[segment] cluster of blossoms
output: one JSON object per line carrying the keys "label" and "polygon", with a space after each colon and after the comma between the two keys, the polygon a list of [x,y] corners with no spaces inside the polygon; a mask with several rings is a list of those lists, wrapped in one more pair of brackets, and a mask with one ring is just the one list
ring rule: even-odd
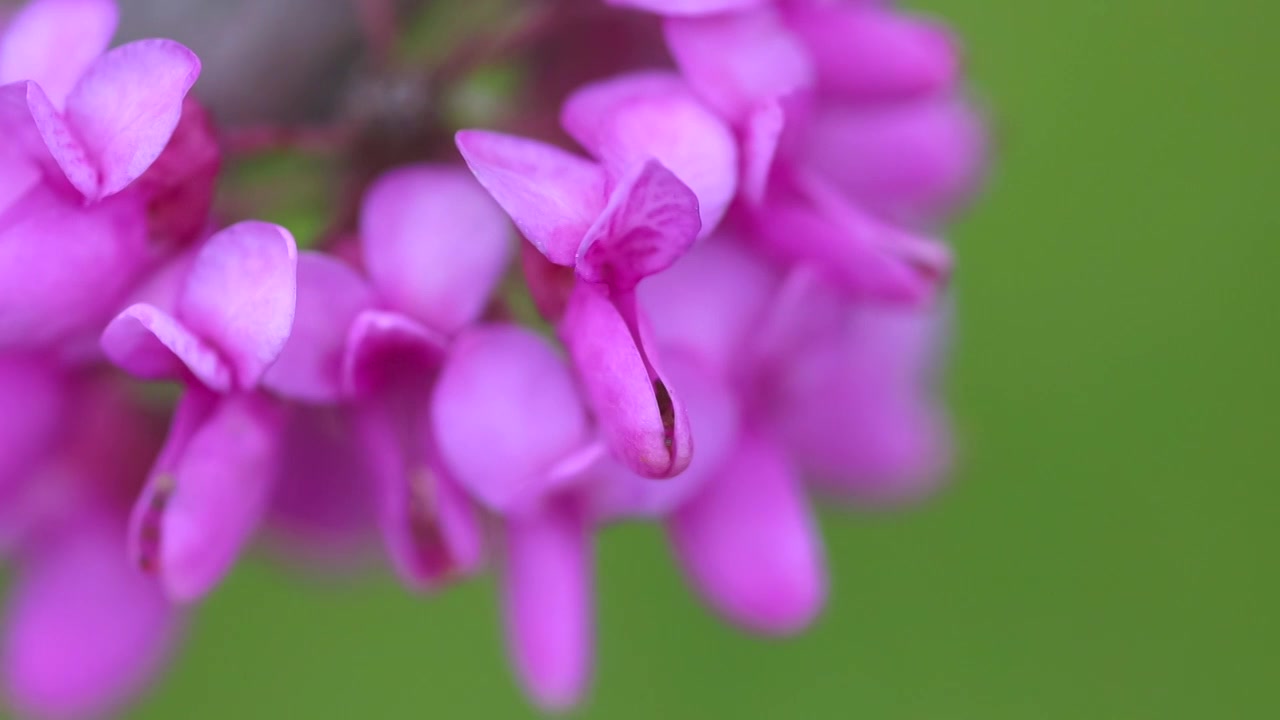
{"label": "cluster of blossoms", "polygon": [[[981,164],[981,129],[961,87],[956,48],[945,30],[877,0],[616,0],[598,32],[552,21],[547,52],[529,60],[534,98],[510,126],[545,140],[468,128],[428,163],[392,168],[361,189],[356,222],[301,253],[284,227],[249,220],[228,225],[211,207],[224,149],[206,112],[188,95],[201,69],[192,52],[170,40],[143,40],[108,49],[118,17],[112,0],[35,0],[0,21],[0,545],[14,572],[2,641],[5,696],[23,714],[60,717],[99,713],[136,692],[168,655],[186,609],[216,587],[253,539],[268,531],[311,559],[333,557],[373,532],[405,585],[430,592],[488,568],[499,574],[511,657],[527,691],[545,709],[567,708],[581,697],[591,668],[593,536],[600,527],[631,518],[661,523],[689,583],[724,617],[760,633],[794,633],[813,619],[825,599],[824,561],[806,490],[869,504],[917,497],[933,488],[947,461],[949,440],[932,388],[951,257],[934,232],[971,189]],[[540,319],[519,324],[521,313],[503,278],[518,278]]]}

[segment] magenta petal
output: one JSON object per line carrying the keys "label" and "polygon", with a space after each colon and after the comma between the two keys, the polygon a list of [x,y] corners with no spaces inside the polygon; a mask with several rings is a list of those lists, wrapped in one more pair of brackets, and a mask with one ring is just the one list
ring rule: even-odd
{"label": "magenta petal", "polygon": [[674,514],[669,527],[676,553],[691,582],[712,605],[730,619],[758,632],[793,633],[805,627],[818,613],[825,597],[825,577],[820,540],[801,488],[800,481],[778,447],[768,438],[748,432],[704,489]]}
{"label": "magenta petal", "polygon": [[184,98],[200,73],[200,62],[190,50],[171,40],[154,39],[138,41],[116,48],[101,56],[88,70],[67,97],[66,118],[100,173],[96,187],[77,186],[89,199],[94,200],[116,193],[140,176],[163,151],[180,119]]}
{"label": "magenta petal", "polygon": [[0,350],[39,346],[81,331],[95,335],[120,306],[123,297],[148,259],[142,208],[123,200],[88,208],[79,207],[48,188],[39,188],[25,196],[17,206],[0,215]]}
{"label": "magenta petal", "polygon": [[420,165],[396,170],[382,176],[365,195],[361,221],[361,238],[365,268],[380,297],[387,305],[416,319],[438,332],[450,335],[479,316],[508,263],[513,249],[510,227],[501,209],[467,171],[449,166]]}
{"label": "magenta petal", "polygon": [[607,0],[608,4],[619,7],[627,7],[646,11],[665,16],[694,16],[733,12],[766,4],[767,0]]}
{"label": "magenta petal", "polygon": [[120,313],[105,329],[101,337],[101,345],[107,357],[119,367],[139,378],[180,380],[187,377],[187,371],[207,387],[218,392],[226,392],[232,388],[232,371],[215,350],[176,319],[151,305],[135,304]]}
{"label": "magenta petal", "polygon": [[606,203],[604,171],[594,163],[545,143],[487,131],[465,130],[457,134],[456,143],[464,159],[481,184],[507,213],[524,236],[555,264],[572,265],[584,235]]}
{"label": "magenta petal", "polygon": [[276,362],[267,369],[262,381],[264,386],[291,399],[317,403],[335,403],[343,394],[343,360],[351,327],[359,313],[373,304],[373,293],[363,278],[349,266],[335,257],[313,252],[299,253],[297,267],[297,302],[295,318],[289,337]]}
{"label": "magenta petal", "polygon": [[378,498],[378,520],[387,550],[398,576],[409,586],[424,590],[436,589],[449,580],[473,573],[483,561],[483,536],[476,510],[469,499],[453,482],[431,452],[428,442],[415,437],[419,428],[397,427],[391,414],[376,405],[366,404],[359,408],[358,421],[360,442],[370,464]]}
{"label": "magenta petal", "polygon": [[212,413],[190,439],[173,469],[172,490],[163,504],[159,541],[159,575],[168,596],[176,601],[187,602],[201,598],[225,576],[263,518],[272,490],[279,458],[278,436],[282,420],[278,408],[265,398],[252,395],[230,395],[220,399]]}
{"label": "magenta petal", "polygon": [[0,505],[8,503],[8,492],[25,479],[32,464],[39,460],[57,436],[62,415],[68,399],[64,382],[57,371],[49,363],[33,358],[10,357],[0,358],[0,417]]}
{"label": "magenta petal", "polygon": [[539,706],[547,710],[564,710],[574,705],[582,694],[589,679],[593,643],[592,572],[592,550],[586,522],[579,511],[568,502],[562,501],[533,516],[510,518],[506,527],[506,562],[503,580],[504,608],[510,654],[525,688]]}
{"label": "magenta petal", "polygon": [[737,189],[738,156],[736,142],[731,129],[694,97],[685,83],[674,73],[644,72],[620,76],[585,86],[570,96],[562,109],[561,122],[569,133],[600,160],[613,176],[619,176],[650,159],[657,160],[692,190],[698,199],[703,235],[709,233],[720,221]]}
{"label": "magenta petal", "polygon": [[112,0],[32,0],[15,14],[0,34],[0,85],[21,80],[32,80],[39,84],[54,104],[60,108],[71,89],[96,58],[106,49],[115,31],[118,18],[116,3]]}
{"label": "magenta petal", "polygon": [[869,209],[905,221],[928,224],[961,204],[977,185],[983,168],[985,138],[979,114],[961,98],[947,98],[873,108],[853,106],[830,106],[817,113],[804,139],[803,161]]}
{"label": "magenta petal", "polygon": [[580,281],[571,297],[560,331],[577,371],[580,382],[599,424],[601,434],[615,457],[634,472],[649,478],[668,478],[680,473],[688,466],[693,450],[688,418],[681,398],[658,368],[647,328],[634,307],[634,297],[625,317],[609,296],[606,287]]}
{"label": "magenta petal", "polygon": [[782,23],[777,11],[770,6],[753,10],[705,17],[668,19],[664,26],[668,46],[683,74],[698,94],[724,117],[737,124],[744,123],[754,109],[811,86],[813,80],[813,66],[801,42]]}
{"label": "magenta petal", "polygon": [[954,85],[959,73],[959,59],[955,41],[946,29],[891,8],[806,2],[793,4],[788,10],[788,23],[801,36],[814,57],[819,85],[824,91],[859,100],[880,100],[944,92]]}
{"label": "magenta petal", "polygon": [[701,366],[692,356],[673,352],[666,357],[668,371],[674,382],[682,388],[691,424],[698,428],[697,449],[687,469],[673,478],[657,480],[636,475],[610,457],[595,471],[590,496],[593,517],[605,520],[620,517],[662,517],[673,511],[698,492],[712,474],[720,468],[728,452],[733,450],[739,433],[740,409],[736,389],[730,382],[730,378]]}
{"label": "magenta petal", "polygon": [[589,442],[587,416],[567,367],[545,340],[527,330],[514,326],[490,326],[467,330],[456,342],[440,374],[432,404],[432,423],[441,458],[458,483],[494,512],[505,513],[537,501],[553,488],[569,479],[552,475],[553,466]]}
{"label": "magenta petal", "polygon": [[753,252],[737,238],[723,232],[698,245],[666,271],[647,280],[637,287],[637,295],[642,308],[651,322],[656,342],[663,350],[676,349],[695,355],[709,367],[728,374],[735,363],[742,362],[748,339],[758,328],[778,281],[766,260]]}
{"label": "magenta petal", "polygon": [[174,637],[176,615],[152,581],[129,565],[121,549],[124,529],[89,516],[78,516],[74,525],[42,537],[34,554],[25,558],[9,604],[4,639],[4,677],[8,698],[25,717],[96,717],[113,710],[141,689],[160,667]]}
{"label": "magenta petal", "polygon": [[700,231],[698,200],[694,193],[669,170],[655,160],[649,160],[620,181],[611,196],[607,206],[583,238],[578,254],[577,269],[580,276],[588,281],[608,284],[623,289],[630,289],[643,278],[665,270],[692,246]]}
{"label": "magenta petal", "polygon": [[343,357],[341,374],[343,392],[349,397],[362,397],[381,388],[386,388],[399,381],[425,378],[439,366],[446,352],[448,339],[403,314],[377,310],[366,310],[357,315],[350,328]]}
{"label": "magenta petal", "polygon": [[222,353],[234,368],[237,385],[243,389],[253,388],[266,370],[279,356],[291,331],[296,307],[296,272],[297,252],[293,237],[284,228],[267,223],[248,221],[230,226],[209,238],[198,253],[178,301],[178,317]]}

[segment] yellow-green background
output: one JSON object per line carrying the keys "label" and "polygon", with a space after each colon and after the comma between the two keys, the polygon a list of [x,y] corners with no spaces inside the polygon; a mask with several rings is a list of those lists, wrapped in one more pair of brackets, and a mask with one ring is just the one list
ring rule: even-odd
{"label": "yellow-green background", "polygon": [[[806,636],[783,642],[748,637],[720,624],[687,594],[652,528],[622,528],[605,533],[599,552],[599,656],[597,682],[583,717],[893,718],[929,720],[1280,718],[1276,517],[1280,507],[1280,312],[1280,6],[1268,0],[933,0],[920,5],[945,15],[966,38],[975,83],[991,107],[998,150],[989,194],[957,231],[959,328],[951,385],[962,450],[961,472],[949,494],[917,512],[889,517],[823,512],[834,587],[826,615]],[[529,713],[505,666],[491,580],[479,581],[432,599],[411,597],[382,575],[358,584],[319,584],[283,574],[261,560],[248,563],[199,611],[179,660],[136,716],[151,719],[517,717]]]}

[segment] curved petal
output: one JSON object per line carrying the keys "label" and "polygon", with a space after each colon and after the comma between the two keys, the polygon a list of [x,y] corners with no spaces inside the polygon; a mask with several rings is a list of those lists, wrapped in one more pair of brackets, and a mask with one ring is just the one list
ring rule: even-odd
{"label": "curved petal", "polygon": [[233,225],[210,237],[198,252],[178,300],[177,317],[221,352],[234,369],[236,384],[243,389],[254,388],[266,370],[278,357],[289,337],[296,309],[296,274],[297,252],[293,237],[283,227],[249,220]]}
{"label": "curved petal", "polygon": [[64,381],[50,364],[33,358],[5,357],[0,360],[0,398],[5,398],[0,407],[0,504],[7,504],[9,491],[24,478],[28,469],[44,454],[56,437],[67,399]]}
{"label": "curved petal", "polygon": [[[200,63],[195,54],[180,44],[169,40],[153,39],[133,42],[111,50],[99,58],[80,79],[67,98],[65,111],[67,120],[98,172],[95,185],[89,187],[69,174],[69,178],[88,199],[96,200],[118,192],[144,173],[163,151],[180,119],[184,98],[200,73]],[[63,165],[64,159],[54,150],[55,158]]]}
{"label": "curved petal", "polygon": [[955,85],[960,73],[959,53],[954,38],[944,27],[891,8],[880,8],[867,4],[833,4],[806,2],[792,4],[787,11],[787,23],[801,37],[813,57],[819,86],[823,91],[861,101],[872,101],[917,96],[947,91]]}
{"label": "curved petal", "polygon": [[224,396],[191,437],[173,466],[169,493],[161,498],[159,525],[157,572],[169,598],[187,603],[205,595],[225,576],[264,516],[278,467],[280,418],[279,408],[261,396],[239,394]]}
{"label": "curved petal", "polygon": [[677,74],[664,72],[642,72],[619,76],[584,86],[569,97],[562,109],[561,121],[566,131],[600,160],[611,175],[618,177],[651,159],[657,160],[693,191],[698,200],[703,235],[710,233],[719,223],[737,190],[738,152],[732,130],[697,99]]}
{"label": "curved petal", "polygon": [[11,211],[0,216],[0,351],[42,346],[81,331],[95,336],[119,306],[121,300],[148,260],[144,219],[139,206],[124,199],[86,209],[75,205],[48,188],[41,188],[23,198]]}
{"label": "curved petal", "polygon": [[432,423],[441,458],[455,480],[490,509],[499,513],[513,512],[537,501],[556,486],[573,479],[552,475],[553,466],[588,443],[588,419],[568,369],[543,338],[517,326],[488,326],[466,331],[456,342],[439,376],[432,403]]}
{"label": "curved petal", "polygon": [[142,689],[161,666],[176,634],[176,615],[153,582],[129,565],[121,549],[123,529],[94,517],[79,516],[74,523],[42,538],[35,555],[26,557],[9,604],[4,637],[4,678],[8,697],[24,715],[44,717],[87,717],[105,714]]}
{"label": "curved petal", "polygon": [[668,46],[683,75],[698,94],[730,122],[741,126],[756,108],[812,86],[814,70],[809,56],[799,39],[785,27],[777,11],[772,7],[765,6],[747,11],[692,18],[669,18],[663,26]]}
{"label": "curved petal", "polygon": [[579,510],[567,501],[559,501],[537,515],[509,519],[505,529],[506,563],[503,578],[504,604],[509,650],[523,685],[538,705],[547,710],[563,710],[573,706],[582,694],[590,676],[593,628],[592,587],[592,549],[587,525]]}
{"label": "curved petal", "polygon": [[358,410],[358,426],[360,441],[371,466],[378,499],[378,519],[387,551],[398,576],[410,587],[425,590],[435,589],[453,579],[474,573],[483,561],[483,537],[476,511],[470,500],[451,480],[431,449],[429,440],[417,436],[428,431],[403,417],[395,418],[384,407],[367,403]]}
{"label": "curved petal", "polygon": [[555,264],[572,265],[583,237],[606,203],[604,170],[592,162],[541,142],[487,131],[463,130],[456,135],[457,147],[478,181],[507,213],[523,235]]}
{"label": "curved petal", "polygon": [[421,165],[396,170],[382,176],[367,192],[362,209],[361,238],[365,270],[386,305],[415,318],[436,331],[450,336],[479,316],[507,266],[513,248],[510,227],[501,209],[466,171],[456,167]]}
{"label": "curved petal", "polygon": [[304,252],[299,254],[297,265],[297,301],[295,317],[289,336],[278,358],[265,372],[261,381],[265,387],[291,399],[315,403],[334,403],[341,399],[343,392],[343,360],[351,327],[359,314],[373,304],[373,292],[358,273],[339,259],[322,253]]}
{"label": "curved petal", "polygon": [[825,577],[820,540],[797,477],[779,448],[765,436],[748,431],[701,493],[678,510],[669,524],[670,537],[685,573],[709,603],[732,620],[756,631],[771,633],[794,633],[809,624],[820,610],[825,596]]}
{"label": "curved petal", "polygon": [[60,107],[76,82],[107,47],[115,31],[118,19],[118,11],[114,0],[34,0],[29,2],[13,16],[0,34],[0,85],[22,80],[32,80],[39,84],[54,104]]}
{"label": "curved petal", "polygon": [[815,114],[803,141],[802,162],[828,179],[860,204],[880,214],[916,224],[933,223],[961,204],[976,188],[982,174],[986,142],[979,113],[961,98],[945,98],[868,108],[851,105],[828,105]]}
{"label": "curved petal", "polygon": [[759,323],[778,283],[775,273],[764,258],[753,252],[736,237],[723,232],[695,247],[669,269],[641,283],[637,288],[637,298],[652,327],[656,343],[664,350],[675,349],[694,354],[709,367],[727,373],[736,363],[740,363],[749,338]]}
{"label": "curved petal", "polygon": [[218,392],[228,392],[232,386],[232,370],[212,347],[196,336],[183,324],[163,311],[148,304],[135,304],[120,313],[105,329],[101,337],[101,345],[107,357],[120,368],[139,378],[148,379],[185,379],[188,372],[207,387]]}
{"label": "curved petal", "polygon": [[682,353],[673,353],[666,356],[668,373],[683,390],[691,423],[698,428],[697,449],[687,469],[675,477],[663,480],[656,480],[636,475],[612,458],[605,459],[595,470],[590,494],[592,517],[603,520],[625,517],[662,517],[672,512],[699,491],[715,470],[719,469],[738,437],[741,410],[739,400],[729,378],[702,366],[692,357]]}
{"label": "curved petal", "polygon": [[400,313],[375,310],[366,310],[357,315],[350,328],[342,360],[342,391],[349,397],[362,397],[383,388],[389,388],[402,381],[414,382],[414,375],[420,380],[427,378],[438,368],[444,357],[448,343],[447,339]]}
{"label": "curved petal", "polygon": [[697,238],[701,227],[697,196],[669,170],[655,160],[650,160],[636,168],[617,185],[607,206],[583,238],[576,265],[578,274],[586,280],[628,290],[643,278],[665,270],[690,248]]}
{"label": "curved petal", "polygon": [[637,474],[652,478],[668,478],[677,475],[688,466],[693,450],[688,418],[681,397],[658,368],[646,326],[637,315],[633,298],[622,298],[629,306],[622,309],[609,297],[607,289],[591,283],[580,282],[571,297],[560,331],[588,401],[594,412],[602,435],[615,457]]}
{"label": "curved petal", "polygon": [[619,7],[627,7],[667,16],[694,16],[733,12],[762,5],[769,0],[606,0],[608,4]]}

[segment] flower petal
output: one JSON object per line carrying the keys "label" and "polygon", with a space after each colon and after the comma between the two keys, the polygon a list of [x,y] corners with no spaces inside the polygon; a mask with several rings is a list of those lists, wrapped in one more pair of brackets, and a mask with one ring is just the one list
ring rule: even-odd
{"label": "flower petal", "polygon": [[703,235],[707,234],[718,225],[737,189],[738,156],[736,142],[731,129],[695,98],[678,74],[663,72],[642,72],[619,76],[585,86],[569,97],[562,110],[561,121],[567,132],[598,158],[613,176],[620,176],[650,159],[656,159],[697,195]]}
{"label": "flower petal", "polygon": [[742,12],[690,18],[669,18],[663,26],[668,46],[683,75],[698,94],[725,118],[736,125],[742,125],[756,108],[812,86],[814,69],[808,54],[798,38],[787,29],[775,8],[766,6]]}
{"label": "flower petal", "polygon": [[[200,61],[189,49],[171,40],[151,39],[130,43],[107,52],[90,67],[67,97],[65,116],[99,173],[95,186],[88,187],[69,174],[76,187],[91,201],[116,193],[143,174],[163,151],[180,119],[184,98],[200,73]],[[54,154],[61,165],[64,161],[55,149]]]}
{"label": "flower petal", "polygon": [[56,437],[68,398],[64,383],[50,363],[34,358],[7,356],[0,359],[0,398],[5,398],[0,407],[0,504],[7,504],[8,494],[26,475],[31,465],[42,457]]}
{"label": "flower petal", "polygon": [[386,305],[417,319],[439,333],[450,335],[479,316],[509,262],[513,247],[509,224],[501,209],[469,173],[455,167],[422,165],[396,170],[382,176],[366,194],[362,211],[361,234],[365,270]]}
{"label": "flower petal", "polygon": [[190,375],[210,389],[219,392],[228,392],[232,386],[232,370],[216,351],[179,321],[158,308],[145,304],[135,304],[120,313],[105,329],[101,338],[101,345],[108,358],[120,368],[139,378],[182,380]]}
{"label": "flower petal", "polygon": [[41,187],[26,196],[7,213],[0,214],[0,351],[41,346],[80,331],[95,335],[117,309],[121,300],[148,260],[144,223],[140,207],[123,199],[89,208],[79,207],[48,187]]}
{"label": "flower petal", "polygon": [[34,555],[25,558],[9,604],[4,644],[4,677],[8,697],[23,715],[45,717],[95,717],[105,714],[137,692],[159,669],[175,636],[177,617],[153,582],[130,566],[120,548],[124,535],[123,529],[96,518],[78,515],[76,522],[42,537]]}
{"label": "flower petal", "polygon": [[748,430],[704,490],[678,510],[669,524],[671,539],[685,573],[710,604],[732,620],[758,632],[793,633],[810,623],[820,609],[826,592],[820,540],[797,477],[778,447],[764,436]]}
{"label": "flower petal", "polygon": [[289,336],[295,315],[297,250],[293,237],[284,228],[266,223],[250,221],[230,226],[209,238],[198,253],[178,301],[177,317],[218,350],[234,368],[236,384],[243,389],[253,388],[281,352]]}
{"label": "flower petal", "polygon": [[0,85],[22,80],[30,80],[39,84],[55,106],[61,107],[72,88],[81,76],[107,47],[115,31],[118,19],[118,10],[113,0],[31,0],[13,16],[0,34]]}
{"label": "flower petal", "polygon": [[600,463],[593,473],[590,498],[592,517],[603,520],[625,517],[662,517],[672,512],[699,491],[712,474],[719,469],[738,437],[741,410],[735,388],[730,383],[730,378],[701,366],[693,357],[683,353],[671,353],[666,356],[666,365],[671,378],[683,389],[691,424],[698,428],[697,449],[687,469],[673,478],[656,480],[636,475],[611,457]]}
{"label": "flower petal", "polygon": [[666,16],[694,16],[733,12],[765,4],[769,0],[606,0],[608,4],[619,7],[629,7]]}
{"label": "flower petal", "polygon": [[583,279],[628,290],[645,277],[665,270],[690,248],[697,238],[701,227],[697,196],[669,170],[655,160],[650,160],[636,168],[615,187],[606,207],[586,234],[578,251],[577,272]]}
{"label": "flower petal", "polygon": [[799,35],[814,58],[818,82],[823,91],[862,101],[871,101],[917,96],[947,91],[953,87],[959,76],[959,55],[955,40],[945,28],[892,8],[879,8],[869,4],[830,4],[807,2],[791,4],[787,11],[787,23]]}
{"label": "flower petal", "polygon": [[574,705],[584,691],[590,673],[593,628],[592,587],[592,551],[587,525],[580,511],[569,502],[561,501],[534,515],[509,519],[505,528],[506,562],[503,575],[504,609],[510,654],[525,688],[539,706],[547,710],[564,710]]}
{"label": "flower petal", "polygon": [[449,340],[403,314],[378,310],[366,310],[357,315],[350,328],[342,361],[342,385],[344,394],[349,397],[361,397],[396,384],[413,376],[427,377],[437,369],[445,356]]}
{"label": "flower petal", "polygon": [[288,339],[278,358],[266,371],[262,379],[264,386],[290,399],[316,403],[336,403],[343,394],[343,360],[350,331],[357,316],[374,303],[373,291],[357,272],[337,258],[316,252],[299,253],[297,264],[297,301],[295,319]]}
{"label": "flower petal", "polygon": [[565,479],[551,474],[554,465],[588,443],[588,419],[568,369],[543,338],[517,326],[488,326],[468,330],[458,338],[439,376],[432,404],[432,423],[441,458],[459,484],[495,513],[508,513],[536,501]]}
{"label": "flower petal", "polygon": [[555,264],[572,265],[584,235],[606,203],[604,171],[594,163],[545,143],[497,133],[477,130],[463,130],[456,135],[456,143],[464,159],[480,183],[506,212],[523,235]]}
{"label": "flower petal", "polygon": [[632,296],[623,311],[610,298],[605,287],[580,281],[571,298],[559,330],[575,366],[579,380],[599,424],[601,434],[615,457],[637,474],[652,478],[667,478],[677,475],[687,467],[693,453],[688,419],[681,397],[658,368],[647,326],[637,314]]}
{"label": "flower petal", "polygon": [[212,413],[191,437],[173,467],[170,492],[164,502],[160,524],[158,573],[167,595],[175,601],[188,602],[202,597],[225,576],[264,516],[278,467],[279,451],[278,435],[282,422],[279,409],[263,396],[238,394],[221,397]]}

